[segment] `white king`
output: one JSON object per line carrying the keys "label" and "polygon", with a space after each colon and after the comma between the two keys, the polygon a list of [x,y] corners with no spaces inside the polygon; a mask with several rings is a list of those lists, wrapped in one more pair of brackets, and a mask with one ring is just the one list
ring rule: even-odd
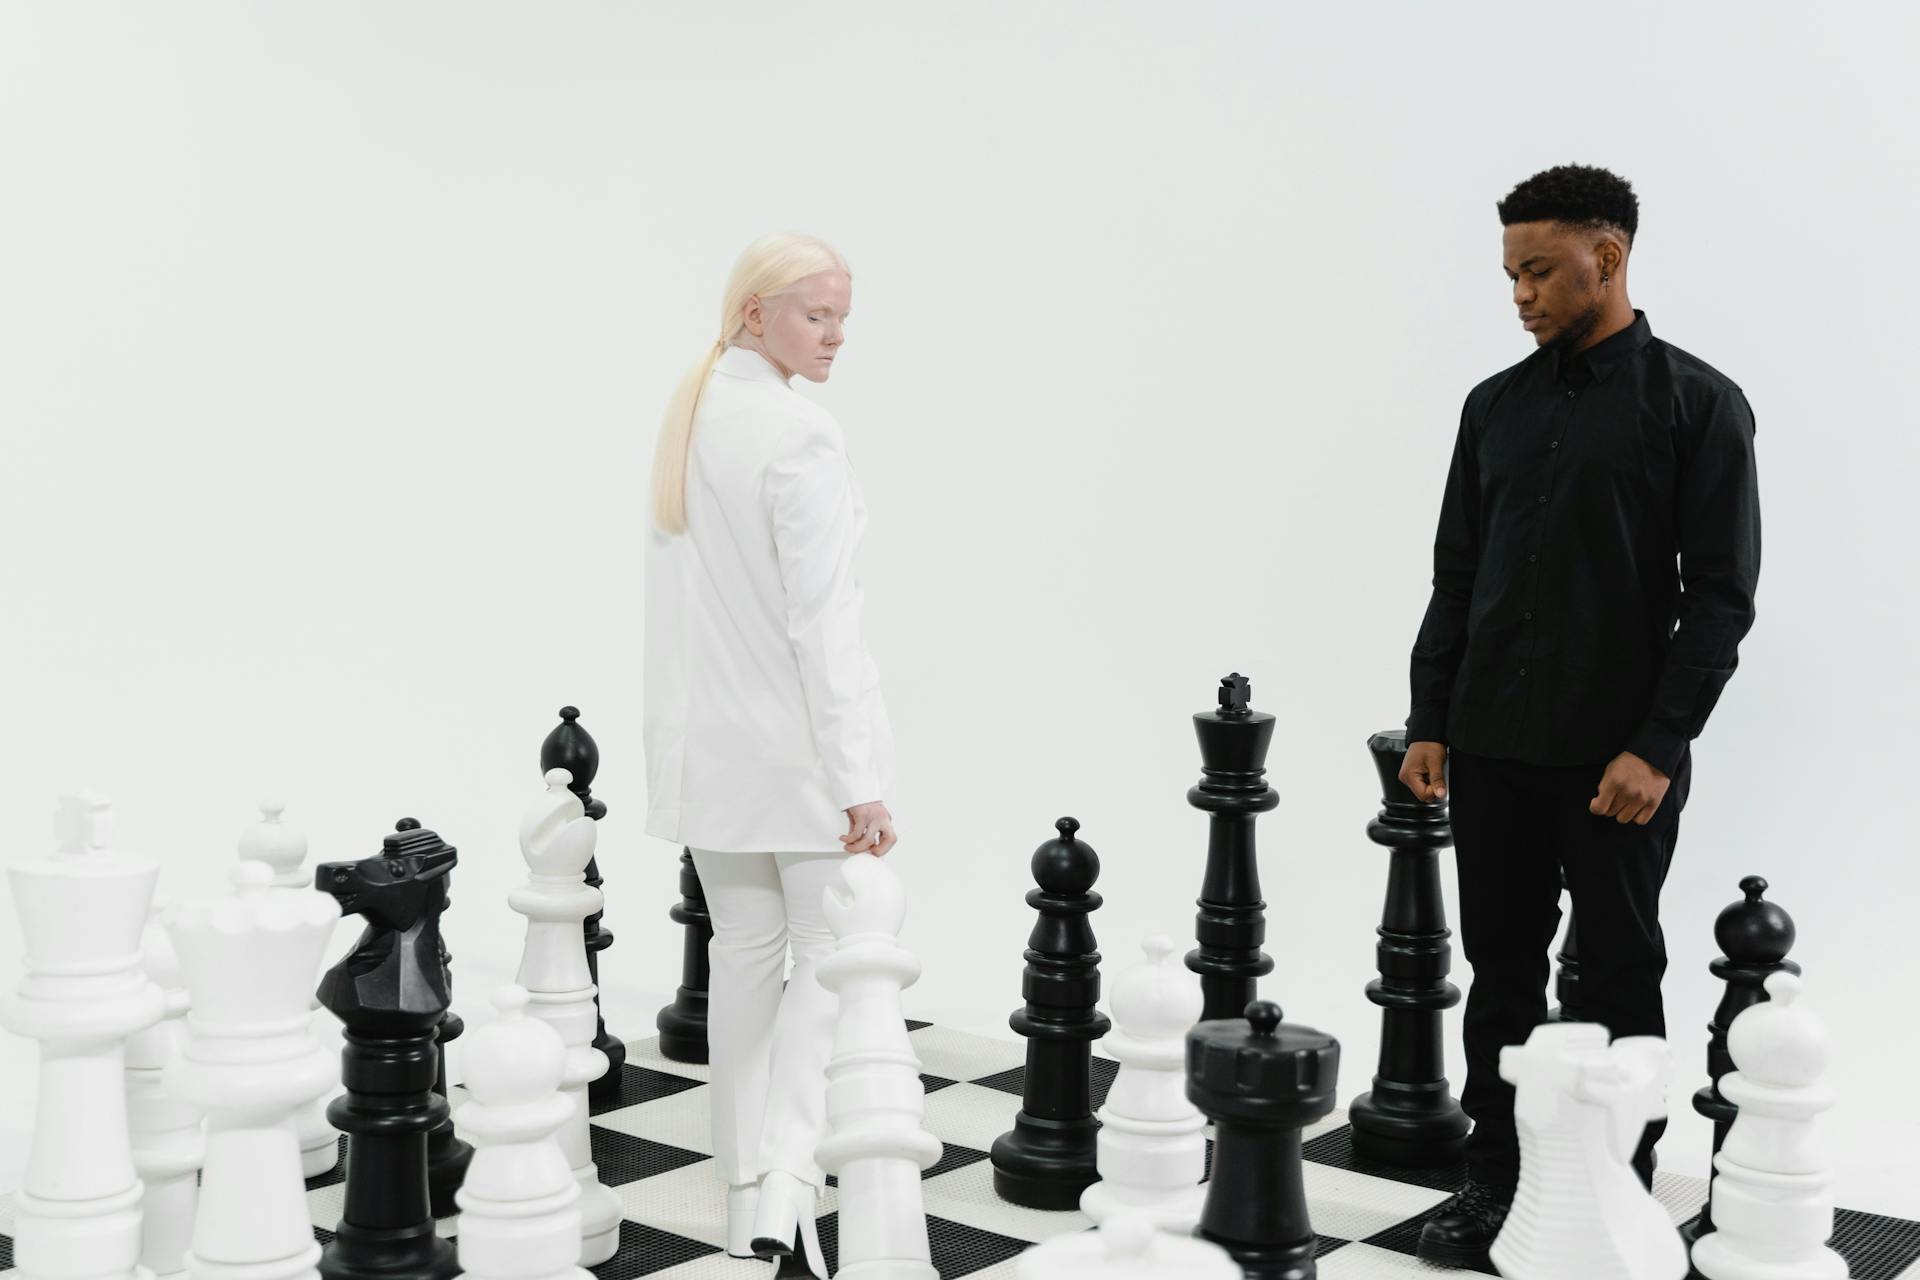
{"label": "white king", "polygon": [[29,1164],[16,1199],[15,1260],[19,1280],[85,1277],[89,1280],[150,1280],[151,1272],[139,1263],[142,1240],[142,1187],[132,1159],[123,1078],[126,1037],[160,1020],[165,998],[142,966],[142,934],[159,870],[156,861],[109,848],[110,805],[91,795],[70,795],[58,801],[55,852],[11,866],[9,875],[26,949],[26,974],[15,995],[0,1005],[0,1019],[10,1030],[41,1042],[38,1096]]}
{"label": "white king", "polygon": [[191,995],[186,1053],[166,1069],[168,1090],[207,1111],[208,1129],[200,1205],[185,1273],[196,1280],[304,1280],[315,1275],[320,1249],[313,1238],[294,1120],[296,1112],[326,1090],[337,1075],[337,1065],[311,1035],[309,1014],[324,952],[339,915],[336,905],[320,894],[299,895],[271,892],[272,870],[251,860],[233,867],[234,895],[174,907],[164,918]]}

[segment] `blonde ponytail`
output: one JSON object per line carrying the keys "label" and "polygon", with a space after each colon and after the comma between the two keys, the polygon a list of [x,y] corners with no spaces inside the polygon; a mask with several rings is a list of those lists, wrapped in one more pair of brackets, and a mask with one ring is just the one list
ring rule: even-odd
{"label": "blonde ponytail", "polygon": [[796,233],[774,233],[757,239],[741,254],[730,275],[723,300],[720,337],[683,377],[665,411],[657,440],[653,472],[653,520],[658,529],[673,536],[685,532],[687,526],[686,481],[691,454],[694,423],[700,399],[715,366],[734,335],[741,330],[746,304],[751,297],[766,299],[791,287],[805,277],[826,271],[849,272],[846,262],[833,248],[817,238]]}

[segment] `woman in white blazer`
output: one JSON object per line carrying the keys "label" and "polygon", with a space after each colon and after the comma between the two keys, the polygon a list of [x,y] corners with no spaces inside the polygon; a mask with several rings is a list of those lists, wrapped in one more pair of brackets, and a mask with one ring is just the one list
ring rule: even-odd
{"label": "woman in white blazer", "polygon": [[[690,848],[712,918],[708,1027],[716,1172],[728,1183],[728,1253],[766,1258],[794,1251],[797,1233],[815,1273],[825,1276],[813,1230],[813,1201],[825,1178],[812,1156],[824,1125],[825,1079],[837,1002],[817,981],[816,965],[832,945],[820,902],[845,855],[884,855],[896,840],[885,798],[892,787],[893,744],[877,673],[860,636],[862,594],[852,563],[867,514],[836,421],[789,385],[795,375],[823,384],[843,341],[852,283],[844,259],[817,238],[778,233],[751,244],[733,268],[723,303],[719,338],[683,382],[664,418],[655,459],[651,536],[646,567],[644,738],[649,792],[647,833]],[[782,979],[790,947],[794,966],[783,994]]]}

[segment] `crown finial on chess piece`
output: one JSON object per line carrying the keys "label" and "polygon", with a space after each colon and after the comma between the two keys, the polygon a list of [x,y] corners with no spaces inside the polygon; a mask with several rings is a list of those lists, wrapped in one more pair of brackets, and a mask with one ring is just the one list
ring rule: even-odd
{"label": "crown finial on chess piece", "polygon": [[104,849],[110,845],[112,809],[109,800],[90,792],[61,795],[57,800],[55,822],[56,853],[69,856],[83,855],[90,849]]}
{"label": "crown finial on chess piece", "polygon": [[395,823],[395,832],[403,832],[417,830],[422,826],[418,819],[410,817],[403,817]]}
{"label": "crown finial on chess piece", "polygon": [[576,707],[569,705],[561,708],[558,713],[562,720],[569,722],[577,721],[581,713]]}
{"label": "crown finial on chess piece", "polygon": [[1283,1017],[1281,1007],[1274,1002],[1256,1000],[1248,1005],[1245,1014],[1254,1035],[1269,1038],[1274,1037]]}
{"label": "crown finial on chess piece", "polygon": [[1089,890],[1097,878],[1100,865],[1098,855],[1091,846],[1076,839],[1080,825],[1074,817],[1059,818],[1054,825],[1059,834],[1056,838],[1044,842],[1035,850],[1030,863],[1031,872],[1043,893],[1056,896],[1084,894]]}
{"label": "crown finial on chess piece", "polygon": [[570,771],[562,767],[557,767],[547,770],[543,775],[543,779],[549,790],[558,790],[569,789],[572,781],[572,776]]}
{"label": "crown finial on chess piece", "polygon": [[1784,959],[1795,941],[1796,929],[1791,917],[1780,905],[1763,899],[1769,881],[1757,875],[1750,875],[1739,881],[1743,899],[1729,905],[1719,913],[1714,926],[1715,938],[1723,953],[1732,960],[1746,965],[1772,965]]}

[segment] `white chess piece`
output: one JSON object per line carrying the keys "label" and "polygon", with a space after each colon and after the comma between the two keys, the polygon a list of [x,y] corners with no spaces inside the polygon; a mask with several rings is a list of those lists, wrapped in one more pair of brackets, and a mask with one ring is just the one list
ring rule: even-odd
{"label": "white chess piece", "polygon": [[1825,1244],[1833,1229],[1832,1174],[1817,1129],[1817,1117],[1833,1105],[1834,1093],[1825,1080],[1830,1042],[1825,1024],[1798,1001],[1803,981],[1791,972],[1776,972],[1765,981],[1769,1000],[1742,1011],[1729,1029],[1728,1047],[1737,1069],[1721,1078],[1721,1093],[1740,1109],[1714,1162],[1718,1173],[1712,1189],[1712,1219],[1717,1229],[1694,1242],[1693,1266],[1709,1280],[1845,1280],[1848,1264]]}
{"label": "white chess piece", "polygon": [[591,1280],[591,1274],[576,1264],[581,1251],[580,1188],[555,1136],[578,1104],[561,1089],[568,1049],[548,1023],[526,1016],[530,996],[524,988],[511,985],[497,989],[492,999],[500,1018],[469,1034],[464,1053],[466,1099],[455,1113],[456,1128],[474,1146],[474,1155],[456,1199],[460,1209],[457,1231],[463,1273],[478,1280]]}
{"label": "white chess piece", "polygon": [[132,1160],[124,1078],[126,1037],[160,1020],[165,997],[141,968],[141,938],[159,870],[155,860],[110,849],[110,805],[88,794],[61,797],[56,814],[57,847],[51,855],[14,864],[8,871],[26,948],[26,973],[16,993],[0,1007],[0,1023],[41,1043],[38,1095],[31,1150],[22,1188],[15,1197],[15,1273],[20,1279],[152,1280],[140,1261],[143,1188]]}
{"label": "white chess piece", "polygon": [[592,1046],[596,1032],[595,989],[588,967],[583,930],[584,918],[601,908],[604,895],[584,882],[584,870],[594,851],[598,824],[586,816],[581,800],[568,789],[571,772],[557,767],[545,773],[546,791],[524,812],[519,833],[520,847],[531,871],[527,883],[509,893],[509,906],[529,919],[525,947],[517,981],[530,995],[529,1013],[553,1027],[567,1047],[564,1093],[575,1105],[560,1131],[561,1146],[581,1190],[582,1248],[578,1261],[590,1267],[605,1261],[616,1251],[622,1208],[616,1193],[600,1183],[591,1152],[587,1086],[608,1068],[607,1055]]}
{"label": "white chess piece", "polygon": [[1016,1269],[1017,1280],[1242,1280],[1243,1270],[1224,1249],[1208,1241],[1158,1230],[1149,1216],[1115,1208],[1098,1230],[1061,1234],[1018,1255]]}
{"label": "white chess piece", "polygon": [[[309,847],[304,833],[280,821],[286,805],[278,800],[260,802],[261,819],[244,828],[238,840],[239,860],[263,862],[273,870],[272,886],[279,892],[319,894],[303,864]],[[339,1161],[341,1135],[326,1118],[326,1104],[342,1091],[338,1068],[342,1044],[339,1020],[330,1012],[321,1008],[316,997],[311,1000],[313,1031],[321,1046],[330,1051],[335,1067],[334,1078],[322,1095],[298,1114],[303,1176],[312,1179],[332,1171]]]}
{"label": "white chess piece", "polygon": [[923,1128],[924,1088],[902,1015],[900,992],[920,977],[921,963],[896,940],[907,907],[904,886],[882,858],[857,853],[842,860],[843,888],[830,884],[823,892],[823,910],[837,945],[818,967],[818,981],[839,997],[833,1052],[827,1068],[826,1135],[817,1148],[816,1162],[839,1179],[839,1277],[879,1280],[938,1280],[930,1258],[920,1173],[939,1161],[943,1145]]}
{"label": "white chess piece", "polygon": [[1101,1126],[1096,1139],[1096,1160],[1100,1179],[1082,1193],[1081,1210],[1100,1224],[1117,1213],[1142,1214],[1163,1230],[1189,1234],[1198,1222],[1205,1194],[1205,1118],[1186,1096],[1185,1036],[1202,1015],[1204,999],[1197,975],[1180,962],[1170,937],[1155,933],[1142,941],[1146,961],[1119,975],[1110,1000],[1114,1026],[1102,1045],[1121,1065],[1098,1116]]}
{"label": "white chess piece", "polygon": [[181,1052],[184,1041],[181,1020],[188,1010],[189,996],[181,978],[177,955],[160,921],[161,909],[156,903],[143,932],[142,951],[144,972],[165,994],[165,1010],[162,1020],[131,1035],[126,1048],[126,1089],[130,1138],[135,1165],[144,1185],[141,1261],[161,1280],[184,1275],[184,1259],[191,1240],[198,1199],[198,1174],[204,1154],[201,1113],[197,1107],[172,1093],[165,1085],[164,1070]]}
{"label": "white chess piece", "polygon": [[337,1078],[338,1062],[311,1034],[309,1013],[315,977],[339,916],[337,906],[322,895],[282,894],[271,889],[272,872],[262,863],[247,861],[232,868],[234,894],[172,908],[164,918],[191,993],[186,1050],[165,1072],[168,1089],[207,1112],[206,1154],[198,1213],[185,1273],[193,1280],[315,1280],[321,1249],[313,1237],[294,1118]]}
{"label": "white chess piece", "polygon": [[1665,1041],[1655,1037],[1624,1037],[1609,1046],[1607,1028],[1593,1023],[1546,1023],[1534,1029],[1525,1045],[1504,1047],[1500,1056],[1500,1076],[1516,1086],[1515,1118],[1520,1140],[1520,1176],[1512,1208],[1490,1252],[1500,1275],[1519,1280],[1680,1280],[1688,1271],[1685,1247],[1665,1210],[1641,1184],[1630,1163],[1646,1124],[1665,1115],[1665,1091],[1673,1069]]}

